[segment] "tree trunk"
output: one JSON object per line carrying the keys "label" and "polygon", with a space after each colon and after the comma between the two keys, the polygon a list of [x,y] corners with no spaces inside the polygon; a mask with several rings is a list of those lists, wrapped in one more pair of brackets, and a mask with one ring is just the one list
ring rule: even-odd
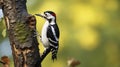
{"label": "tree trunk", "polygon": [[9,37],[10,43],[12,50],[12,52],[14,60],[14,66],[17,67],[41,67],[41,65],[39,61],[40,61],[40,56],[39,51],[37,38],[35,37],[34,36],[36,32],[35,29],[36,31],[36,21],[35,17],[29,14],[28,14],[26,6],[26,0],[0,0],[1,1],[3,1],[3,4],[2,8],[4,16],[6,23],[7,30]]}

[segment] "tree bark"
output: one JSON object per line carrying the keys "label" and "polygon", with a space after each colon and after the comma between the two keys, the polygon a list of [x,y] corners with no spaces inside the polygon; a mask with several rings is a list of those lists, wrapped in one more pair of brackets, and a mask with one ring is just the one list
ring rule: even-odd
{"label": "tree bark", "polygon": [[40,60],[40,55],[38,46],[38,42],[36,37],[32,37],[35,35],[36,31],[35,32],[36,28],[36,21],[35,17],[29,14],[28,14],[26,6],[26,0],[0,0],[1,1],[3,1],[3,5],[2,8],[6,24],[8,34],[10,42],[11,48],[12,48],[12,52],[14,60],[14,66],[17,67],[41,67]]}

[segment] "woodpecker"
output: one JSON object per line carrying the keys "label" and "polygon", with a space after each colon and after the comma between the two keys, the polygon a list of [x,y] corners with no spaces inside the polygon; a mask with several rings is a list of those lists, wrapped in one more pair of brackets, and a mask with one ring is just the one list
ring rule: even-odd
{"label": "woodpecker", "polygon": [[45,50],[43,54],[46,52],[47,52],[47,50],[51,52],[52,54],[52,60],[55,61],[53,60],[57,59],[57,54],[59,46],[59,39],[60,33],[59,28],[56,22],[56,14],[52,11],[45,11],[43,15],[39,14],[34,14],[41,17],[45,19],[46,21],[43,26],[42,28],[41,37],[42,38],[40,38],[42,43],[45,48]]}

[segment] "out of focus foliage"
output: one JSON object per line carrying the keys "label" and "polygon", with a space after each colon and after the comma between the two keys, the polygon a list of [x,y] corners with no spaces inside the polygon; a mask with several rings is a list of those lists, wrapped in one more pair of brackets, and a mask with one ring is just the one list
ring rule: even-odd
{"label": "out of focus foliage", "polygon": [[[60,46],[58,56],[57,62],[56,60],[53,64],[53,62],[51,59],[51,54],[48,55],[42,63],[43,67],[67,67],[67,62],[68,58],[74,57],[75,58],[81,62],[81,64],[77,67],[120,67],[120,24],[120,0],[28,0],[27,2],[28,8],[28,12],[34,15],[34,14],[38,13],[42,13],[45,11],[49,10],[54,11],[57,15],[57,22],[60,28],[61,33],[60,38]],[[37,20],[37,29],[39,32],[40,34],[42,26],[43,25],[45,20],[42,18],[36,16]],[[40,42],[41,54],[43,51],[43,47],[41,43]],[[1,27],[0,30],[1,32]]]}

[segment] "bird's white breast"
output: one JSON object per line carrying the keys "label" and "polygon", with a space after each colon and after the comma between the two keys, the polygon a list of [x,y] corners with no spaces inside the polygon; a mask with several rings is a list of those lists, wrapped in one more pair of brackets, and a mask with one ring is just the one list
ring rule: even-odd
{"label": "bird's white breast", "polygon": [[41,39],[44,46],[44,47],[48,48],[46,47],[49,47],[49,42],[47,36],[47,28],[49,24],[49,23],[50,22],[46,21],[43,26],[41,35],[42,39]]}

